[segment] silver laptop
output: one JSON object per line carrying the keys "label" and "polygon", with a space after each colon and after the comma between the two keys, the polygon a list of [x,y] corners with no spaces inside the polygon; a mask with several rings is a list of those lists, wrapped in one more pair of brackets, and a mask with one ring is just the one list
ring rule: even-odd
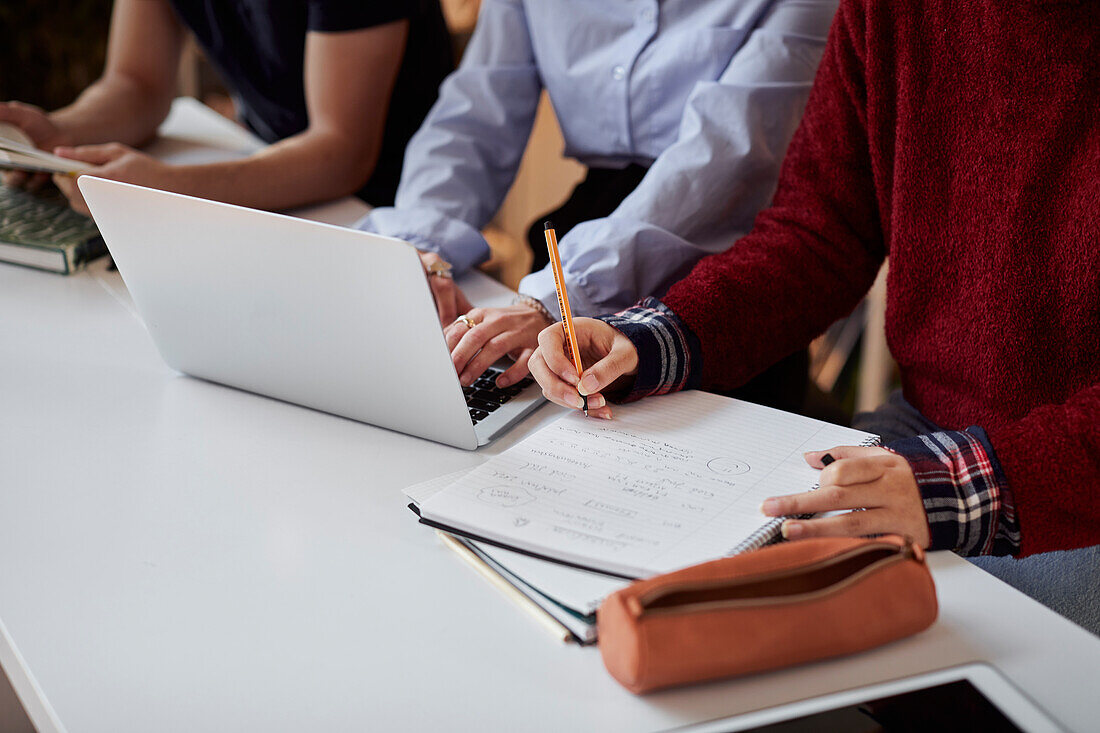
{"label": "silver laptop", "polygon": [[82,175],[79,186],[149,332],[168,365],[186,374],[465,449],[474,449],[489,442],[544,402],[540,389],[530,381],[499,391],[488,372],[472,389],[460,387],[416,249],[406,242],[355,230]]}

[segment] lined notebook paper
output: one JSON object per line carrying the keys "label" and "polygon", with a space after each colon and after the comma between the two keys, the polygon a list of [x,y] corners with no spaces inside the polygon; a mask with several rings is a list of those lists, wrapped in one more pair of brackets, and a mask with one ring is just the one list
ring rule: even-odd
{"label": "lined notebook paper", "polygon": [[802,453],[845,445],[877,444],[877,436],[744,402],[694,390],[650,399],[617,408],[612,422],[584,417],[579,413],[570,414],[492,459],[426,500],[419,508],[423,520],[457,532],[558,561],[626,577],[647,577],[753,548],[774,539],[780,522],[762,516],[758,507],[766,497],[807,491],[816,485],[817,472],[805,463]]}

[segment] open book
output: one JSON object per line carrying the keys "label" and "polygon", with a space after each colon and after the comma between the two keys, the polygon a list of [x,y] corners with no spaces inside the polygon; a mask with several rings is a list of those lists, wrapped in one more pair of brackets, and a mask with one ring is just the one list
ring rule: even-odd
{"label": "open book", "polygon": [[59,157],[37,148],[26,134],[12,124],[0,122],[0,168],[6,168],[36,172],[74,174],[86,172],[92,170],[92,166],[82,162]]}
{"label": "open book", "polygon": [[627,578],[646,577],[762,546],[777,537],[781,520],[765,518],[758,508],[767,497],[814,489],[818,472],[806,464],[802,453],[845,445],[874,445],[877,436],[745,402],[691,390],[620,407],[612,421],[585,418],[579,413],[569,414],[480,466],[419,505],[420,521],[454,533],[559,562]]}

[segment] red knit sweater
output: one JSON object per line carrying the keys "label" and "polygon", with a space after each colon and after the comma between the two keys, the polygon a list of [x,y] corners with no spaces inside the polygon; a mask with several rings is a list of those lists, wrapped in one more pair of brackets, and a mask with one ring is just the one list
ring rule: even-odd
{"label": "red knit sweater", "polygon": [[704,385],[735,387],[779,358],[804,346],[865,295],[885,255],[890,256],[886,329],[890,347],[901,368],[905,396],[922,413],[948,430],[979,425],[987,430],[1013,494],[1021,526],[1022,554],[1100,544],[1100,2],[1067,2],[843,0],[800,128],[790,146],[772,206],[760,214],[752,232],[729,250],[705,259],[662,299],[701,338]]}

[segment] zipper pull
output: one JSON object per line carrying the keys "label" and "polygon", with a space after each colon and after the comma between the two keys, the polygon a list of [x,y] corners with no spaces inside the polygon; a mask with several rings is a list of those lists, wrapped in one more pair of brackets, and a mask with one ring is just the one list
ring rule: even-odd
{"label": "zipper pull", "polygon": [[917,545],[912,537],[908,536],[903,536],[904,544],[899,549],[901,555],[907,559],[912,559],[923,564],[925,560],[925,554],[923,549]]}

